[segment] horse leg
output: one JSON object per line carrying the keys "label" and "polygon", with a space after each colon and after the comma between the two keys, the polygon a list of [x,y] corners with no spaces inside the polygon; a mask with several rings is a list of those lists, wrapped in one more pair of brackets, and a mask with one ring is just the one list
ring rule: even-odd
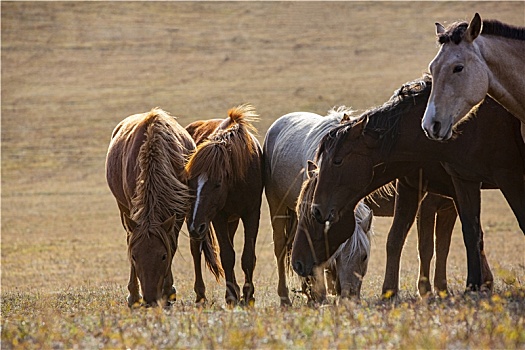
{"label": "horse leg", "polygon": [[201,260],[201,249],[200,249],[202,242],[196,240],[190,239],[190,249],[193,260],[194,266],[195,278],[194,287],[194,291],[196,295],[196,300],[194,301],[198,304],[202,304],[207,300],[205,295],[206,291],[205,285],[203,280]]}
{"label": "horse leg", "polygon": [[235,305],[239,300],[240,289],[236,281],[234,270],[235,260],[235,252],[232,240],[228,231],[229,225],[226,215],[220,213],[216,215],[213,221],[213,225],[215,229],[220,249],[221,262],[224,270],[226,283],[226,291],[225,298],[228,305]]}
{"label": "horse leg", "polygon": [[128,306],[131,307],[135,304],[139,302],[142,298],[139,291],[138,279],[133,264],[131,264],[129,281],[128,284],[128,290],[130,294],[129,294],[127,298]]}
{"label": "horse leg", "polygon": [[242,269],[245,275],[245,282],[243,286],[243,293],[242,300],[245,305],[251,306],[255,303],[254,294],[253,274],[256,263],[256,254],[255,249],[259,226],[260,216],[260,205],[259,208],[249,215],[243,218],[243,224],[245,229],[244,244],[241,260]]}
{"label": "horse leg", "polygon": [[[505,174],[505,176],[500,176],[502,179],[497,184],[512,210],[518,222],[520,228],[523,234],[525,234],[525,174],[520,174],[516,172],[510,174]],[[525,125],[523,122],[521,126]]]}
{"label": "horse leg", "polygon": [[271,221],[273,232],[274,253],[277,261],[278,275],[278,286],[277,291],[281,302],[281,306],[290,306],[291,302],[289,296],[289,291],[287,286],[286,277],[287,265],[286,267],[287,241],[285,234],[285,228],[288,219],[285,219],[286,214],[286,210],[272,210],[274,206],[269,201]]}
{"label": "horse leg", "polygon": [[396,295],[399,288],[399,277],[400,261],[402,249],[410,228],[415,218],[418,209],[419,191],[408,186],[398,180],[393,223],[389,232],[387,242],[387,260],[384,283],[382,289],[382,297],[387,299]]}
{"label": "horse leg", "polygon": [[480,241],[481,266],[482,276],[482,286],[492,292],[494,279],[484,250],[484,233],[480,225],[480,234],[481,232]]}
{"label": "horse leg", "polygon": [[436,262],[434,278],[434,287],[437,292],[444,292],[448,294],[447,276],[446,267],[451,241],[452,232],[458,215],[456,209],[452,200],[444,197],[442,197],[442,202],[438,210],[436,220],[435,240],[436,250]]}
{"label": "horse leg", "polygon": [[455,188],[457,197],[456,202],[457,208],[462,224],[463,237],[467,255],[467,264],[468,270],[466,287],[467,291],[472,290],[479,290],[482,286],[481,242],[480,211],[481,204],[480,193],[481,184],[478,182],[464,181],[452,175],[452,179]]}
{"label": "horse leg", "polygon": [[434,232],[436,217],[436,201],[438,200],[438,196],[433,194],[428,194],[421,203],[421,204],[417,218],[418,240],[418,248],[420,260],[419,272],[418,289],[420,296],[425,297],[432,292],[430,281],[430,266],[434,251]]}

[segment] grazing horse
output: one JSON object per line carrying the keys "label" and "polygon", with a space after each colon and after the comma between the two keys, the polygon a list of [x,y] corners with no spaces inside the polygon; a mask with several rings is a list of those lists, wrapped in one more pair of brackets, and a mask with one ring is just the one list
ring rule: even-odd
{"label": "grazing horse", "polygon": [[[187,220],[190,237],[194,240],[201,240],[209,230],[215,230],[220,248],[220,256],[226,279],[226,301],[230,306],[240,301],[250,306],[254,301],[253,273],[256,261],[255,248],[259,225],[263,186],[263,161],[261,147],[252,132],[256,130],[250,122],[258,116],[252,105],[242,105],[228,110],[228,118],[197,121],[186,127],[198,146],[186,165],[190,188],[195,195]],[[242,266],[245,276],[242,299],[240,295],[240,289],[236,281],[234,270],[235,261],[234,236],[240,220],[243,222],[245,232],[242,259]]]}
{"label": "grazing horse", "polygon": [[[331,255],[344,247],[344,240],[355,242],[356,237],[350,235],[354,226],[359,230],[352,216],[345,215],[339,220],[330,226],[330,235],[324,235],[324,225],[313,218],[310,208],[317,179],[317,173],[313,164],[309,164],[310,178],[304,182],[298,202],[299,224],[292,251],[292,264],[296,272],[304,277],[315,271],[314,266],[324,266],[326,261],[333,261]],[[437,292],[447,292],[446,264],[452,233],[457,215],[453,201],[449,198],[429,192],[421,201],[418,218],[418,247],[420,262],[418,289],[420,295],[424,296],[432,292],[430,281],[430,266],[434,251],[434,230],[436,245],[436,262],[434,278],[434,286]],[[398,289],[399,261],[403,243],[393,239],[398,236],[406,236],[415,216],[406,215],[405,208],[409,207],[418,197],[409,197],[400,189],[396,198],[388,191],[381,189],[366,197],[364,201],[373,211],[373,216],[395,216],[388,237],[390,246],[398,252],[389,265],[393,267],[386,276],[385,292],[392,296],[396,294]],[[354,272],[354,276],[347,277],[347,289],[340,294],[346,296],[359,295],[362,277],[366,272],[368,257],[365,249],[359,249],[360,254],[355,254],[347,270]],[[436,162],[430,165],[421,165],[432,174],[446,175]],[[428,184],[436,181],[425,177],[425,187],[430,190]],[[358,242],[366,249],[366,241],[362,237]],[[403,183],[408,184],[408,180],[402,179]],[[360,209],[362,201],[357,205]]]}
{"label": "grazing horse", "polygon": [[[296,231],[297,221],[295,209],[301,189],[301,185],[307,176],[305,169],[309,160],[314,159],[318,145],[323,136],[339,125],[350,120],[351,110],[343,106],[329,112],[327,116],[322,116],[312,113],[298,112],[290,113],[277,119],[270,127],[267,132],[264,144],[265,166],[265,191],[269,207],[273,230],[274,250],[277,261],[279,278],[278,287],[278,294],[281,299],[281,305],[290,305],[290,299],[286,282],[287,260],[292,249],[292,242]],[[328,249],[330,254],[326,254],[324,237],[319,245],[323,255],[317,254],[316,264],[323,263],[353,234],[355,228],[353,215],[349,215],[347,220],[352,221],[348,226],[341,226],[345,229],[344,234],[330,234],[330,240],[334,239]],[[422,277],[428,281],[428,272],[433,252],[433,245],[427,250],[421,254],[422,260]],[[385,203],[379,208],[373,201],[366,204],[374,208],[374,216],[391,216],[393,212],[393,206],[388,207]],[[292,263],[294,270],[300,275],[304,277],[311,275],[314,262],[312,257],[305,265],[303,271],[302,266]],[[444,220],[445,227],[440,221],[435,230],[442,232],[439,237],[450,237],[453,228]],[[440,290],[446,289],[446,273],[443,267],[443,273],[436,276]],[[393,230],[402,230],[411,224],[413,220],[407,223],[399,217],[399,224],[391,226]],[[309,230],[324,232],[324,225],[320,225]],[[299,253],[310,254],[310,249],[307,244]],[[448,252],[448,244],[444,252],[445,259]],[[443,261],[441,253],[438,257],[439,262]],[[429,282],[426,283],[426,290],[430,290]],[[423,223],[433,221],[429,219],[423,219]],[[298,230],[298,235],[308,230]],[[343,230],[331,227],[337,232]],[[453,217],[450,221],[455,220],[455,212]],[[421,233],[419,237],[427,237]],[[434,230],[432,226],[431,236]]]}
{"label": "grazing horse", "polygon": [[[287,114],[277,119],[267,131],[264,143],[265,173],[265,192],[269,207],[273,232],[274,252],[277,260],[278,274],[278,292],[282,306],[291,305],[286,279],[286,272],[290,265],[289,260],[293,240],[297,226],[296,208],[301,186],[306,177],[304,169],[307,165],[307,161],[314,158],[318,143],[325,134],[336,126],[349,120],[352,110],[342,106],[329,112],[327,116],[304,112],[295,112]],[[314,300],[318,294],[321,301],[324,297],[325,290],[313,294]]]}
{"label": "grazing horse", "polygon": [[[477,117],[461,125],[456,129],[463,134],[444,143],[436,143],[427,139],[421,130],[420,125],[431,88],[430,76],[411,83],[405,84],[382,106],[365,112],[356,122],[333,129],[321,142],[317,158],[322,160],[319,166],[319,178],[314,195],[312,210],[318,222],[336,222],[341,213],[354,207],[361,198],[369,193],[376,172],[383,166],[393,162],[436,161],[443,162],[446,172],[451,176],[455,191],[455,201],[461,221],[468,263],[467,289],[479,290],[482,286],[484,257],[480,221],[480,190],[482,182],[500,189],[511,207],[523,232],[525,232],[525,184],[523,176],[525,172],[525,147],[521,138],[519,121],[492,99],[487,98],[477,111]],[[490,119],[496,115],[500,122],[495,123]],[[386,179],[385,184],[392,179]]]}
{"label": "grazing horse", "polygon": [[[297,215],[298,219],[297,230],[293,244],[291,259],[297,262],[301,260],[296,257],[304,251],[311,251],[315,256],[315,246],[322,250],[320,255],[324,254],[322,260],[324,264],[318,264],[322,268],[327,267],[335,284],[336,294],[343,298],[355,297],[359,298],[363,278],[367,271],[371,248],[372,222],[373,214],[370,208],[363,202],[359,202],[354,215],[348,215],[351,226],[343,219],[329,228],[319,223],[312,217],[310,207],[317,178],[314,172],[307,171],[308,177],[304,182],[297,200]],[[348,237],[343,243],[326,239],[327,236],[334,237]],[[294,266],[294,270],[303,272],[302,266]],[[348,232],[349,228],[355,225],[355,230]],[[331,247],[327,246],[328,242],[333,243]],[[320,282],[314,280],[314,284]],[[300,273],[304,277],[308,277]]]}
{"label": "grazing horse", "polygon": [[525,122],[525,27],[516,27],[493,20],[483,20],[477,12],[471,22],[456,22],[446,29],[440,24],[436,22],[436,32],[440,46],[439,52],[429,65],[430,72],[433,78],[433,86],[422,122],[422,126],[429,138],[436,140],[446,140],[452,137],[454,125],[464,118],[472,108],[482,102],[487,94],[502,105],[523,123]]}
{"label": "grazing horse", "polygon": [[[108,185],[116,200],[120,211],[121,221],[127,233],[128,254],[131,266],[128,286],[129,294],[127,300],[130,307],[142,299],[139,290],[139,280],[145,305],[155,305],[161,300],[168,302],[175,297],[171,267],[172,260],[177,248],[178,235],[188,210],[191,196],[187,183],[185,168],[185,159],[195,147],[195,143],[185,129],[176,122],[175,118],[158,108],[154,108],[150,112],[129,116],[118,124],[113,132],[106,159],[106,177]],[[210,261],[210,265],[216,265],[217,257],[214,261]]]}

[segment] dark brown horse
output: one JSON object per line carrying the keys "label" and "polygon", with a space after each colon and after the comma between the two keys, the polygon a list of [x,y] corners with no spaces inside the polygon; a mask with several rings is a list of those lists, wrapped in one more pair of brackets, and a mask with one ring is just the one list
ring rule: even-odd
{"label": "dark brown horse", "polygon": [[[322,265],[338,248],[347,239],[355,240],[350,236],[355,223],[352,215],[343,215],[341,219],[330,226],[329,235],[323,235],[325,225],[317,222],[313,217],[310,209],[317,180],[316,170],[310,165],[311,176],[303,185],[298,203],[298,209],[299,223],[292,252],[292,263],[295,271],[303,277],[311,274],[314,265]],[[446,263],[450,245],[450,240],[457,214],[452,200],[444,196],[428,193],[421,203],[418,219],[418,246],[420,261],[418,288],[420,295],[426,295],[432,291],[430,281],[430,266],[434,251],[434,227],[436,240],[436,264],[434,278],[434,286],[437,291],[447,291]],[[375,192],[365,198],[365,203],[373,210],[374,216],[395,216],[389,236],[394,237],[393,231],[399,231],[403,237],[414,221],[414,217],[405,215],[404,210],[412,199],[418,198],[407,197],[404,191],[399,191],[396,200],[391,191],[384,191]],[[343,296],[359,296],[362,278],[366,272],[366,265],[363,261],[368,261],[369,256],[361,249],[361,264],[353,264],[354,276],[350,276],[347,280],[346,290],[341,291]],[[395,288],[388,288],[392,294],[397,292],[399,266],[396,273],[386,277]],[[440,170],[438,163],[425,165],[427,170]],[[403,179],[403,183],[408,185],[409,180]],[[419,182],[416,176],[416,183]]]}
{"label": "dark brown horse", "polygon": [[[480,221],[480,190],[482,182],[499,188],[509,203],[519,223],[521,230],[525,232],[525,184],[523,175],[525,171],[525,147],[521,138],[519,121],[489,97],[480,107],[476,117],[458,127],[456,132],[463,134],[447,142],[437,144],[427,139],[420,128],[421,121],[430,92],[431,82],[429,76],[415,82],[407,84],[400,88],[389,101],[382,106],[364,113],[357,122],[337,128],[328,134],[321,142],[318,154],[322,159],[319,171],[319,181],[315,191],[312,207],[314,216],[321,222],[336,222],[343,211],[351,210],[360,199],[369,193],[378,168],[399,161],[440,161],[451,176],[455,191],[455,201],[461,221],[468,262],[467,288],[477,290],[483,286],[483,245]],[[498,123],[493,123],[493,116],[498,116]]]}
{"label": "dark brown horse", "polygon": [[[196,150],[190,157],[186,167],[189,177],[189,185],[194,195],[187,221],[190,237],[194,240],[200,240],[209,230],[215,229],[219,243],[221,260],[226,280],[226,300],[228,304],[235,304],[241,299],[240,290],[234,274],[235,252],[233,243],[239,220],[243,221],[245,231],[242,266],[245,276],[245,282],[243,288],[242,303],[253,304],[254,298],[253,273],[256,261],[255,247],[259,224],[263,185],[263,167],[262,150],[257,140],[251,132],[255,130],[250,121],[257,117],[255,109],[248,104],[229,109],[227,118],[193,122],[186,128],[198,144]],[[204,297],[198,294],[197,298]]]}
{"label": "dark brown horse", "polygon": [[[119,123],[113,132],[106,159],[106,179],[119,207],[122,224],[127,232],[128,254],[131,266],[128,287],[130,294],[127,300],[130,306],[140,302],[139,281],[144,301],[147,305],[156,305],[160,300],[169,301],[175,297],[171,267],[171,262],[177,248],[178,235],[188,209],[191,197],[187,184],[185,165],[186,158],[195,146],[191,136],[178,124],[174,118],[159,108],[155,108],[149,112],[130,116]],[[218,258],[211,255],[210,265],[215,267]]]}

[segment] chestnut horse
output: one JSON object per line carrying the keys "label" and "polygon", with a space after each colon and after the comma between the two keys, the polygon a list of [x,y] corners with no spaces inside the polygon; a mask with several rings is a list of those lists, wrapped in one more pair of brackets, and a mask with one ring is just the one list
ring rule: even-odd
{"label": "chestnut horse", "polygon": [[[242,105],[228,110],[228,118],[199,121],[190,124],[186,128],[197,144],[196,150],[190,157],[186,166],[189,179],[189,187],[195,195],[187,220],[191,240],[200,240],[210,230],[215,229],[220,249],[220,256],[226,279],[226,302],[230,305],[240,302],[247,305],[253,304],[254,296],[253,273],[256,261],[255,248],[259,225],[263,186],[263,160],[261,147],[252,132],[256,130],[250,122],[258,116],[252,105]],[[242,298],[234,273],[235,258],[234,237],[240,219],[244,223],[244,246],[242,254],[242,266],[245,276]],[[205,297],[198,294],[197,299]]]}
{"label": "chestnut horse", "polygon": [[[319,169],[319,177],[312,206],[314,216],[321,222],[336,222],[343,212],[352,210],[359,200],[371,192],[369,188],[379,167],[394,162],[441,161],[451,178],[456,192],[454,198],[462,224],[463,236],[466,247],[468,264],[467,289],[480,290],[483,280],[483,245],[480,221],[480,190],[482,182],[496,187],[501,190],[518,220],[521,230],[525,232],[525,148],[520,132],[520,122],[496,102],[488,97],[478,110],[476,118],[457,126],[462,135],[444,143],[436,143],[427,139],[421,130],[420,124],[430,92],[431,82],[429,76],[415,82],[407,84],[398,90],[390,100],[381,107],[365,112],[359,120],[349,125],[340,126],[329,133],[321,142],[317,157],[322,159]],[[490,118],[495,116],[500,119],[497,124]]]}
{"label": "chestnut horse", "polygon": [[477,12],[471,22],[456,22],[446,29],[440,24],[436,22],[436,32],[440,46],[439,52],[429,65],[430,72],[434,80],[432,89],[422,122],[422,126],[429,138],[436,140],[446,140],[451,138],[453,126],[466,116],[471,109],[482,101],[487,94],[501,104],[523,123],[525,122],[525,27],[516,27],[493,20],[483,20]]}
{"label": "chestnut horse", "polygon": [[[314,165],[309,163],[310,178],[303,184],[298,205],[299,223],[292,251],[292,264],[296,272],[302,276],[312,275],[315,266],[323,266],[332,254],[343,247],[344,240],[356,240],[350,234],[356,225],[352,215],[343,215],[340,220],[331,225],[329,235],[324,235],[324,225],[314,219],[310,210],[314,191],[317,181],[317,173]],[[418,217],[418,247],[420,264],[418,284],[418,291],[422,297],[432,292],[430,281],[430,266],[434,251],[434,230],[436,245],[436,262],[434,278],[434,286],[437,292],[447,292],[446,263],[450,245],[451,236],[457,215],[453,201],[449,198],[429,192],[426,196],[419,194],[422,199]],[[400,236],[405,238],[414,220],[415,212],[407,213],[406,208],[417,208],[418,196],[408,196],[403,186],[419,186],[419,181],[416,176],[416,181],[411,185],[409,179],[402,179],[402,184],[398,184],[397,198],[385,190],[376,191],[365,198],[365,203],[373,210],[374,216],[395,216],[388,237],[389,245],[398,252],[397,261],[399,260],[403,243],[393,239]],[[357,262],[358,258],[369,261],[364,249],[360,249],[361,255],[354,254],[356,260],[353,265],[354,277],[348,276],[346,282],[346,290],[343,290],[342,295],[349,296],[359,296],[362,276],[366,273],[366,264]],[[399,264],[395,265],[396,259],[391,259],[392,272],[385,277],[387,287],[385,291],[389,297],[395,295],[398,289]],[[425,171],[436,176],[447,176],[437,163],[423,164]],[[425,176],[424,183],[426,189],[435,191],[441,187],[438,181]],[[432,189],[432,183],[438,186]],[[437,192],[445,193],[442,189]],[[414,166],[410,164],[408,169]]]}
{"label": "chestnut horse", "polygon": [[[161,300],[168,302],[176,298],[171,265],[177,246],[178,235],[186,215],[191,197],[188,186],[184,167],[186,158],[195,146],[191,136],[176,122],[175,118],[158,108],[154,108],[150,112],[129,116],[118,124],[113,132],[106,159],[106,179],[119,207],[122,225],[127,232],[128,254],[131,266],[128,286],[129,294],[127,299],[129,307],[142,300],[139,290],[139,280],[145,305],[155,305]],[[210,266],[217,268],[217,257],[212,254],[205,253]],[[210,246],[204,245],[205,250]]]}

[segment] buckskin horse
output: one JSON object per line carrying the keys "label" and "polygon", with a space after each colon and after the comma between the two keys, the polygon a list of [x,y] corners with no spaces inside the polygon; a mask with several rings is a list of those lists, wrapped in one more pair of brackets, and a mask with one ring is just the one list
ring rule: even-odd
{"label": "buckskin horse", "polygon": [[[226,281],[226,293],[225,298],[228,305],[234,305],[240,302],[246,306],[254,303],[253,273],[256,262],[255,248],[259,225],[263,186],[263,163],[262,150],[253,133],[255,129],[251,123],[258,116],[253,106],[247,104],[230,109],[227,118],[198,121],[190,124],[186,128],[197,144],[196,150],[191,154],[186,166],[190,188],[194,196],[188,216],[187,223],[191,239],[197,241],[203,238],[209,230],[215,230],[219,245],[221,261]],[[235,256],[233,241],[240,219],[244,223],[244,245],[242,255],[242,266],[245,276],[242,297],[234,274]],[[197,299],[206,297],[202,294],[198,294]],[[204,293],[204,285],[199,292]]]}
{"label": "buckskin horse", "polygon": [[317,158],[322,160],[319,166],[319,177],[312,206],[313,215],[321,222],[336,222],[344,210],[352,210],[359,200],[370,192],[370,186],[378,169],[393,162],[414,161],[441,161],[453,182],[455,193],[455,201],[462,224],[463,235],[467,253],[467,290],[478,290],[483,287],[482,264],[484,259],[480,218],[480,193],[481,183],[500,189],[514,213],[521,229],[525,233],[525,184],[523,176],[525,169],[525,148],[520,132],[520,121],[491,98],[487,98],[479,108],[476,117],[458,126],[457,131],[461,136],[453,138],[447,142],[437,143],[426,138],[420,127],[421,121],[430,92],[431,84],[430,76],[404,85],[384,105],[366,112],[356,122],[333,129],[321,142]]}
{"label": "buckskin horse", "polygon": [[[487,94],[498,102],[525,124],[525,55],[525,27],[516,27],[493,20],[483,20],[477,12],[470,22],[455,22],[446,29],[440,24],[436,22],[436,32],[440,46],[439,52],[428,67],[433,78],[433,86],[421,125],[430,139],[445,140],[451,138],[453,126],[466,116],[473,107],[481,103]],[[525,139],[525,127],[522,123],[522,135]]]}
{"label": "buckskin horse", "polygon": [[[121,121],[113,131],[106,159],[106,177],[108,185],[118,204],[122,224],[127,232],[128,255],[130,262],[130,268],[128,305],[132,306],[144,299],[145,305],[155,305],[162,300],[165,304],[175,298],[171,265],[177,246],[178,235],[188,210],[191,196],[187,184],[185,169],[185,159],[194,148],[195,144],[191,137],[175,119],[159,108],[155,108],[148,112],[130,116]],[[213,272],[217,273],[217,258],[208,244],[204,244],[205,256]],[[142,291],[141,297],[138,280]]]}

